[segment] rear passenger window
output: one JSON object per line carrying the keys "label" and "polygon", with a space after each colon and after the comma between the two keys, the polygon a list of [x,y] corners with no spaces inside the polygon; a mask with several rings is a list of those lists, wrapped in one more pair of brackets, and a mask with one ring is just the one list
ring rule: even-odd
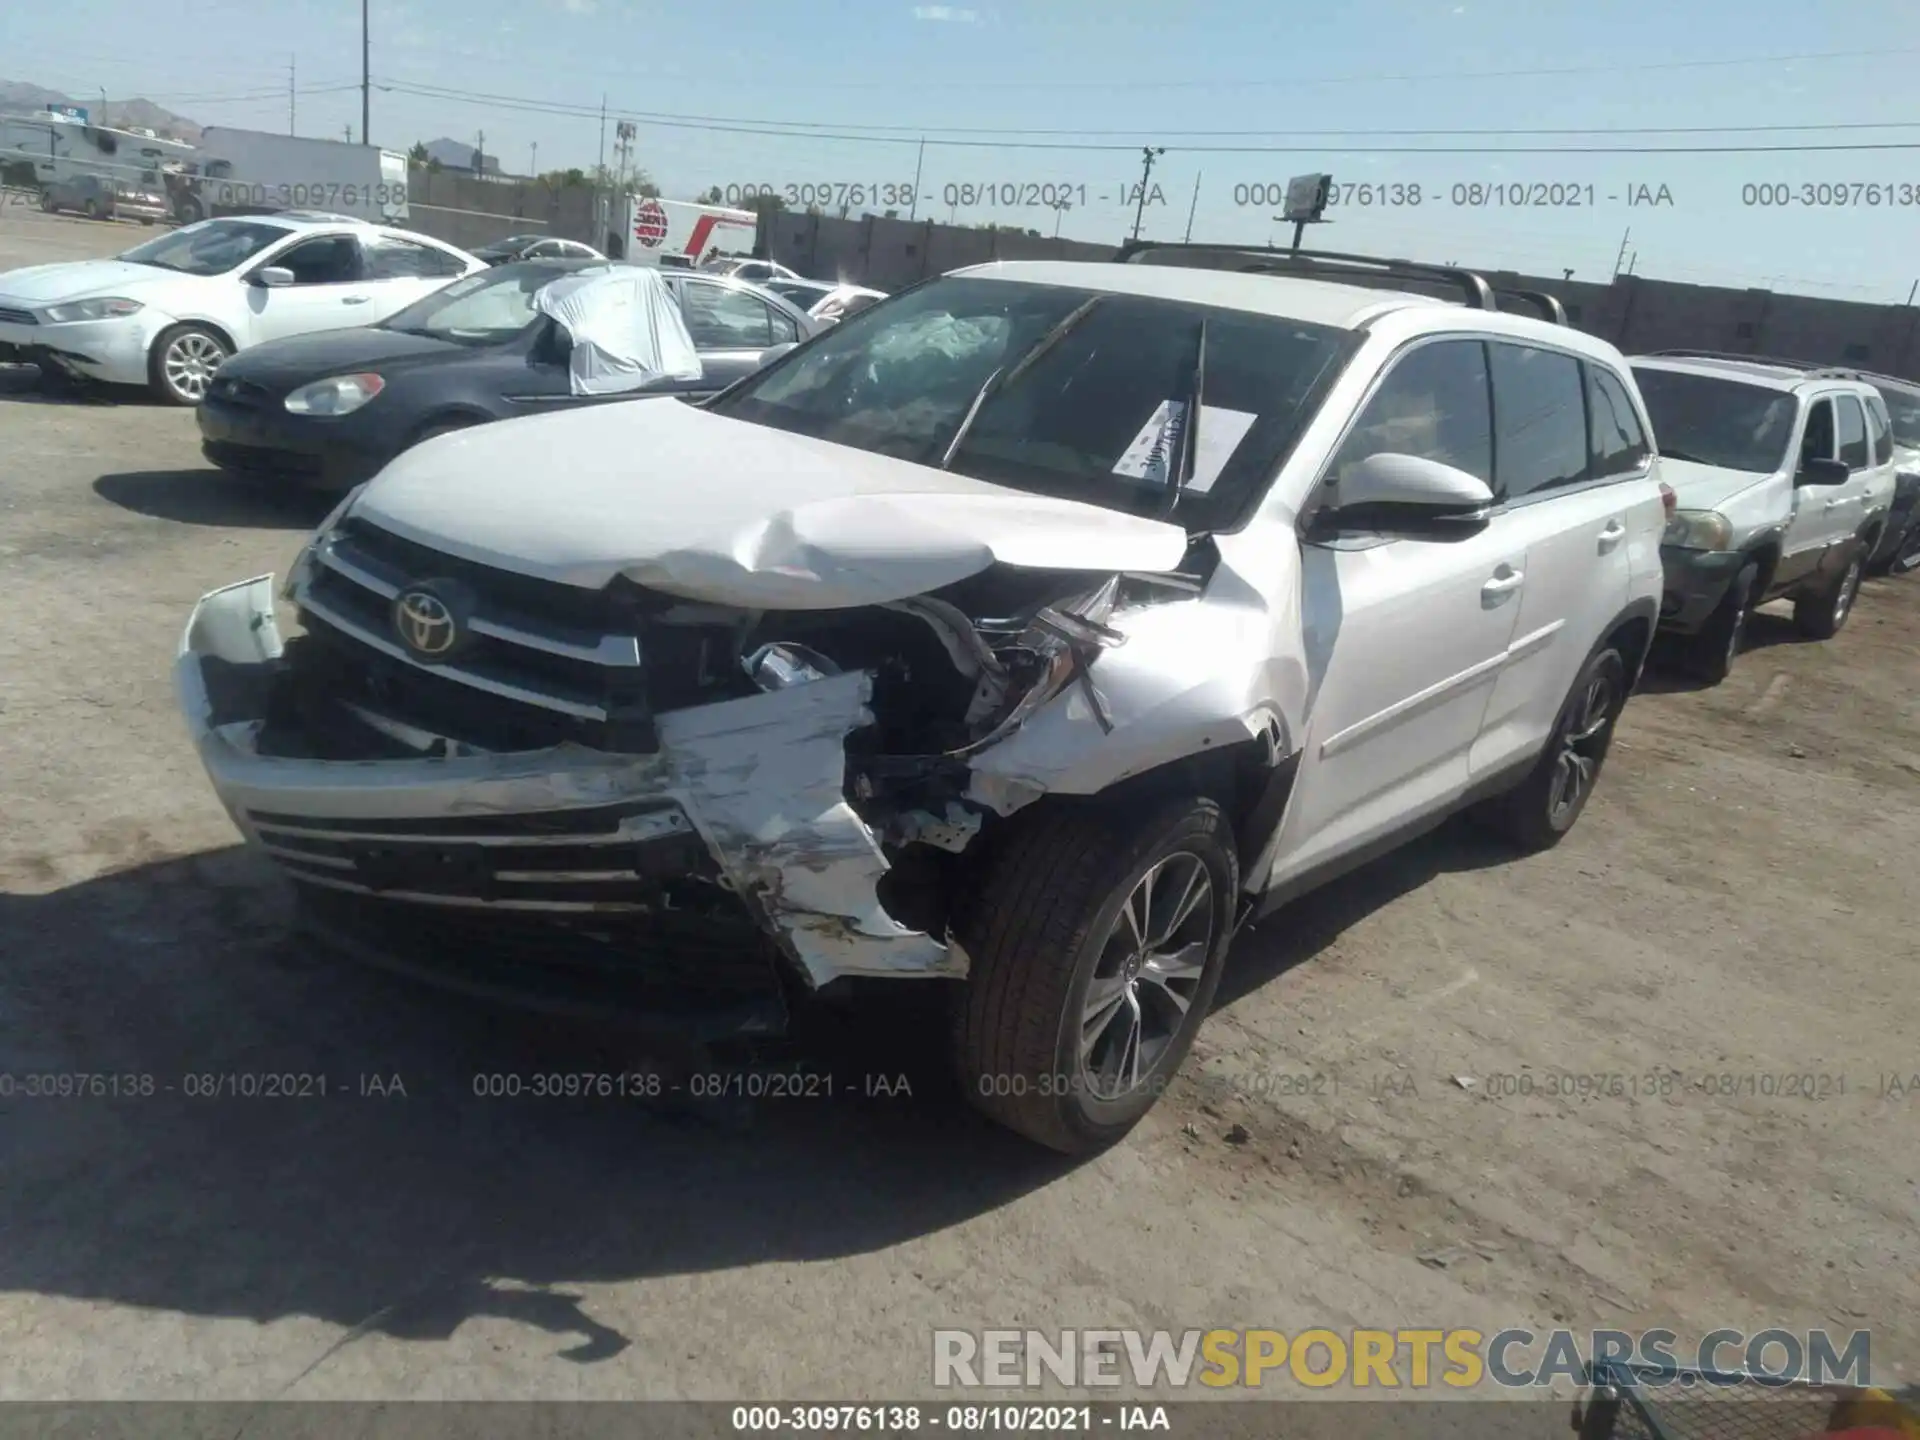
{"label": "rear passenger window", "polygon": [[1587,366],[1591,476],[1597,479],[1633,473],[1645,467],[1651,448],[1628,393],[1619,378],[1599,366]]}
{"label": "rear passenger window", "polygon": [[1495,493],[1501,500],[1513,501],[1540,490],[1582,482],[1588,475],[1588,442],[1582,366],[1573,357],[1557,352],[1501,342],[1490,343],[1495,429]]}
{"label": "rear passenger window", "polygon": [[1836,399],[1839,446],[1839,458],[1851,469],[1865,469],[1869,462],[1868,440],[1862,407],[1857,397],[1845,394]]}
{"label": "rear passenger window", "polygon": [[1335,456],[1328,474],[1335,485],[1346,468],[1377,453],[1411,454],[1448,464],[1492,484],[1492,420],[1485,348],[1479,341],[1440,341],[1413,349],[1389,372]]}
{"label": "rear passenger window", "polygon": [[1890,427],[1890,419],[1886,412],[1884,400],[1876,394],[1868,397],[1866,402],[1867,420],[1872,446],[1872,463],[1876,466],[1887,464],[1892,460],[1893,444]]}

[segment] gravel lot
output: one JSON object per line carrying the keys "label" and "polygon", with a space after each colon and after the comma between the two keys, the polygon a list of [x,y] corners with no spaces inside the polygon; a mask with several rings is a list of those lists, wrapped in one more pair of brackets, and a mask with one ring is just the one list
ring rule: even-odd
{"label": "gravel lot", "polygon": [[[291,936],[279,883],[239,848],[176,719],[168,671],[188,608],[210,587],[285,566],[321,510],[226,482],[201,464],[192,417],[130,396],[67,398],[0,369],[0,1072],[148,1073],[177,1090],[143,1099],[0,1100],[0,1396],[11,1398],[877,1398],[929,1394],[933,1327],[1530,1325],[1873,1329],[1876,1375],[1920,1377],[1920,1095],[1885,1095],[1886,1077],[1920,1073],[1914,874],[1920,847],[1920,580],[1872,581],[1841,638],[1818,646],[1764,615],[1731,681],[1708,693],[1654,682],[1629,707],[1597,798],[1564,846],[1523,862],[1453,825],[1280,914],[1244,939],[1188,1076],[1127,1144],[1078,1167],[1036,1152],[971,1117],[899,1030],[823,1039],[843,1073],[907,1071],[915,1097],[778,1102],[720,1120],[593,1103],[475,1099],[475,1074],[630,1063],[619,1039],[454,1002],[346,967]],[[0,269],[120,249],[140,231],[48,217],[0,210]],[[267,1071],[331,1076],[326,1100],[189,1100],[187,1074]],[[1554,1095],[1562,1076],[1624,1077],[1627,1094]],[[1835,1077],[1814,1100],[1784,1094],[1791,1076]],[[360,1076],[398,1077],[406,1095],[360,1095]],[[1673,1094],[1631,1093],[1652,1072],[1677,1073]]]}

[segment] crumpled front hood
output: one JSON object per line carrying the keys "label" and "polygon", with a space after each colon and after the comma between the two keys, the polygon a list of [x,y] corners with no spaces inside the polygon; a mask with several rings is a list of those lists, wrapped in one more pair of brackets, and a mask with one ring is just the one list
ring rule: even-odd
{"label": "crumpled front hood", "polygon": [[1659,461],[1659,476],[1675,493],[1677,508],[1683,510],[1712,510],[1730,498],[1772,478],[1771,474],[1732,469],[1663,457]]}
{"label": "crumpled front hood", "polygon": [[108,259],[38,265],[0,273],[0,296],[38,306],[87,297],[124,294],[160,281],[192,278],[160,268]]}
{"label": "crumpled front hood", "polygon": [[688,598],[751,608],[834,609],[892,601],[936,590],[999,563],[1035,568],[1162,572],[1178,565],[1188,544],[1181,527],[1068,500],[1026,494],[913,463],[712,414],[669,398],[618,401],[574,413],[503,422],[445,436],[402,454],[367,486],[352,515],[430,547],[518,573],[597,590],[622,574],[639,585]]}

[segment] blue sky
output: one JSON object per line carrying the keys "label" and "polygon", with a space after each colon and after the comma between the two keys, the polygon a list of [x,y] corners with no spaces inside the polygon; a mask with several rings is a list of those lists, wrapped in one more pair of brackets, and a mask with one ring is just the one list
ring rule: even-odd
{"label": "blue sky", "polygon": [[[1142,143],[1164,144],[1142,233],[1180,239],[1198,185],[1194,237],[1257,241],[1287,237],[1253,187],[1324,169],[1342,184],[1421,185],[1422,204],[1346,209],[1311,244],[1605,280],[1625,241],[1637,274],[1898,302],[1920,274],[1920,204],[1799,209],[1746,204],[1743,186],[1836,183],[1920,190],[1920,7],[1909,0],[1851,0],[1845,7],[1769,0],[1360,0],[1300,7],[1249,0],[945,0],[846,0],[833,7],[741,0],[713,6],[656,0],[372,0],[371,74],[382,83],[498,97],[476,100],[375,89],[372,139],[397,148],[442,135],[485,143],[512,170],[595,163],[600,133],[598,104],[639,124],[636,158],[673,197],[718,184],[912,184],[920,135],[927,137],[918,216],[1055,227],[1053,210],[961,203],[960,185],[1053,185],[1074,199],[1059,233],[1091,240],[1119,239],[1130,226]],[[211,0],[159,7],[127,0],[64,0],[56,6],[8,7],[0,32],[0,71],[84,97],[147,95],[199,121],[285,130],[288,61],[297,64],[299,133],[339,137],[360,111],[359,60],[360,5],[353,0],[277,5]],[[1407,155],[1365,151],[1419,147],[1764,145],[1906,146],[1820,153]],[[1595,202],[1575,208],[1454,205],[1455,187],[1554,184]],[[871,139],[737,133],[800,124]],[[1704,127],[1856,126],[1740,133]],[[1629,207],[1637,186],[1672,203]]]}

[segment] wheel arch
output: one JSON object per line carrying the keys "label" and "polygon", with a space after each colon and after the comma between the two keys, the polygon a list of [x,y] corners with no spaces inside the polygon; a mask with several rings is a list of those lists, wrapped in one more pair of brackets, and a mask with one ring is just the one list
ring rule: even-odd
{"label": "wheel arch", "polygon": [[229,354],[237,353],[240,348],[229,327],[208,316],[194,314],[172,315],[156,334],[149,347],[150,356],[164,338],[183,326],[191,326],[207,330],[214,334],[228,350]]}
{"label": "wheel arch", "polygon": [[1644,666],[1650,652],[1658,624],[1659,602],[1656,597],[1648,596],[1631,601],[1606,627],[1601,642],[1602,647],[1610,645],[1620,648],[1630,678],[1630,688],[1637,687]]}
{"label": "wheel arch", "polygon": [[405,448],[409,449],[418,444],[432,431],[440,427],[456,425],[462,428],[490,423],[497,418],[467,401],[455,401],[439,405],[410,426],[406,433]]}
{"label": "wheel arch", "polygon": [[1747,560],[1757,566],[1756,580],[1753,593],[1757,599],[1766,595],[1772,584],[1782,559],[1782,546],[1778,537],[1768,539],[1752,547],[1747,553]]}

